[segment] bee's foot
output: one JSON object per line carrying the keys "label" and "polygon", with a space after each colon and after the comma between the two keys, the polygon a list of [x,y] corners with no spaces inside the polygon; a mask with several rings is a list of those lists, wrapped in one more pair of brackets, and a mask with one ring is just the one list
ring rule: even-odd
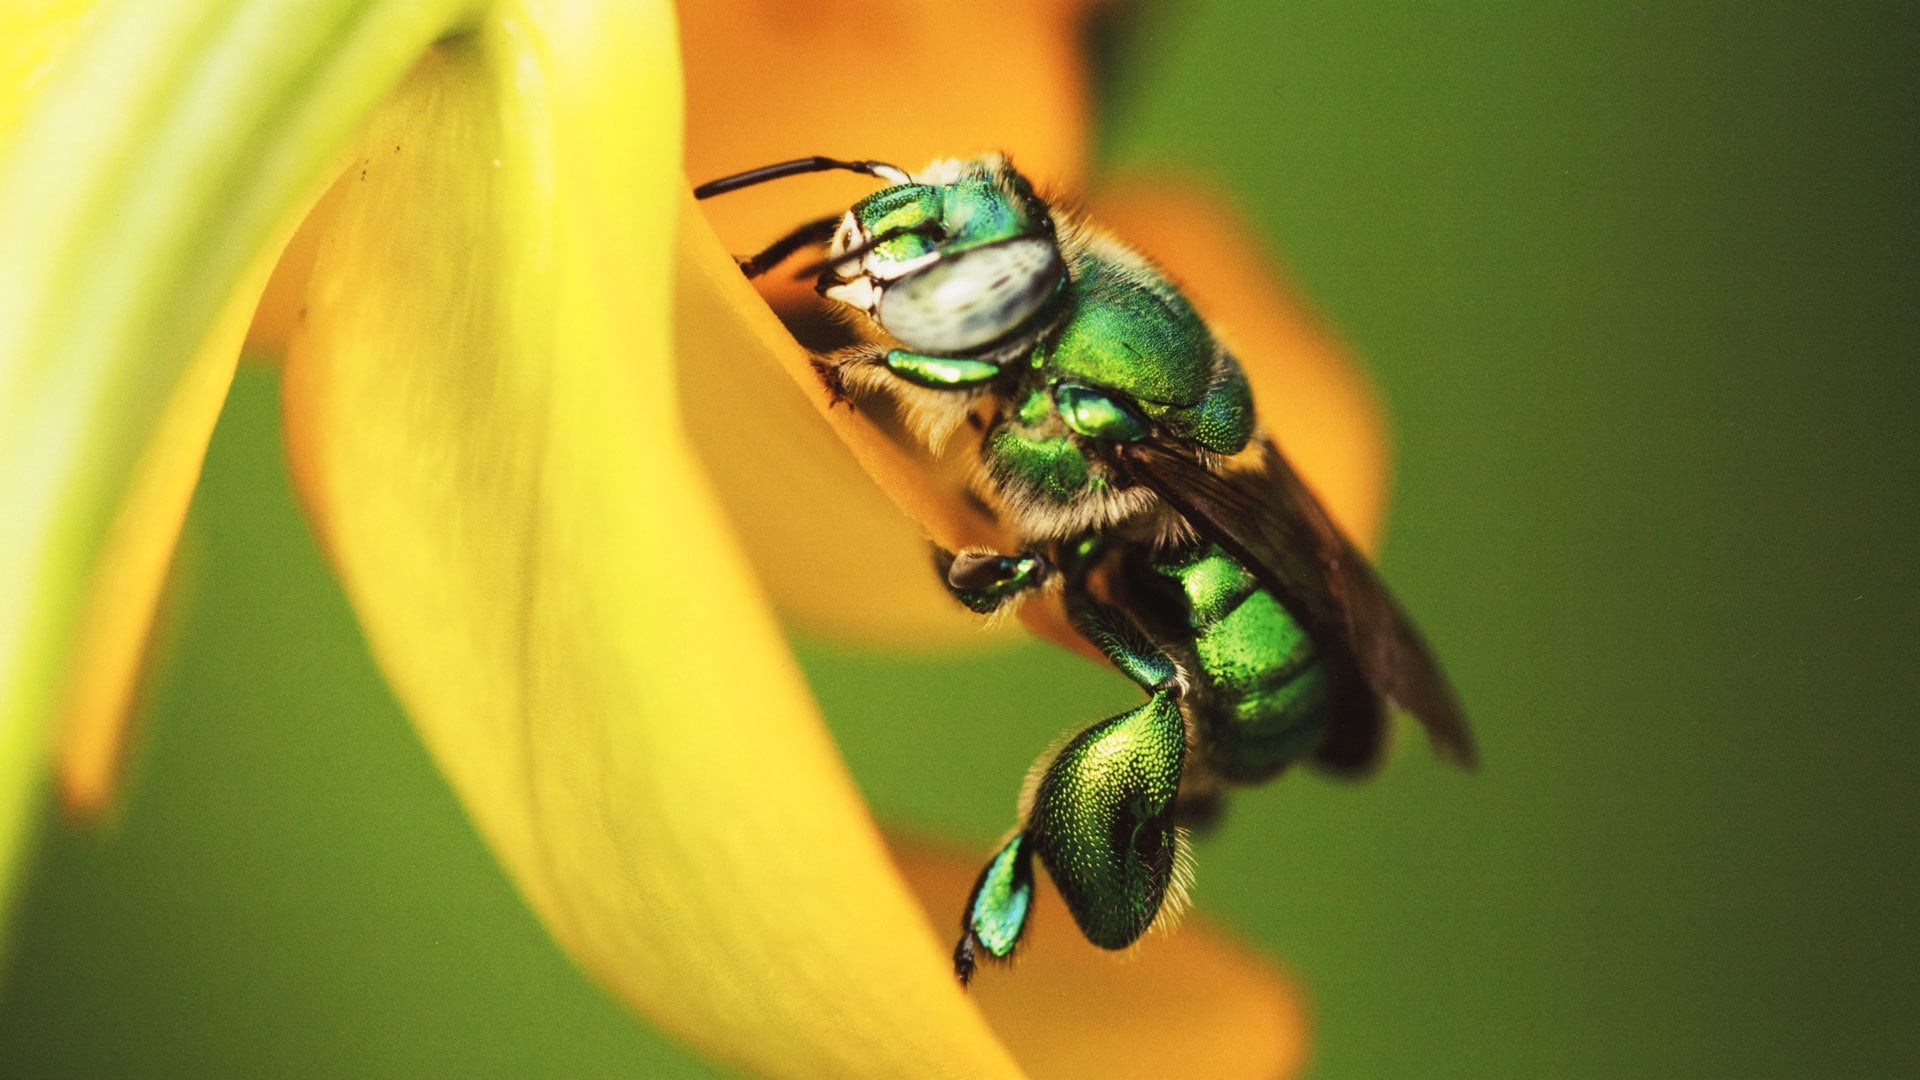
{"label": "bee's foot", "polygon": [[962,935],[955,949],[953,958],[955,974],[961,986],[965,988],[969,986],[976,969],[974,949],[974,934],[969,931]]}
{"label": "bee's foot", "polygon": [[809,361],[816,375],[820,380],[828,395],[830,408],[848,402],[850,398],[840,365],[824,358],[816,357]]}

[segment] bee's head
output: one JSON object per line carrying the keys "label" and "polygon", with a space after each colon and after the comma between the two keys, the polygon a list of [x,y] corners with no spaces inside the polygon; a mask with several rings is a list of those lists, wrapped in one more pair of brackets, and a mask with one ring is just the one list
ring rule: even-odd
{"label": "bee's head", "polygon": [[846,212],[832,240],[829,261],[816,286],[823,296],[864,312],[910,350],[941,355],[966,355],[1014,334],[1029,323],[1058,292],[1067,275],[1047,205],[1002,157],[936,163],[917,176],[871,195]]}

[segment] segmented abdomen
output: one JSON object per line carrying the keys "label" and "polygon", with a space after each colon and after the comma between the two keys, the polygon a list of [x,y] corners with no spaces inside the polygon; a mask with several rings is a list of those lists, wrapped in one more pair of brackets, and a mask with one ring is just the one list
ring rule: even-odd
{"label": "segmented abdomen", "polygon": [[1208,768],[1222,779],[1246,783],[1262,781],[1315,748],[1324,734],[1332,706],[1332,681],[1310,637],[1247,569],[1215,545],[1204,545],[1185,555],[1155,563],[1152,570],[1173,584],[1184,598],[1183,622],[1191,634],[1190,677],[1204,682],[1191,697],[1195,722],[1203,728],[1199,746]]}

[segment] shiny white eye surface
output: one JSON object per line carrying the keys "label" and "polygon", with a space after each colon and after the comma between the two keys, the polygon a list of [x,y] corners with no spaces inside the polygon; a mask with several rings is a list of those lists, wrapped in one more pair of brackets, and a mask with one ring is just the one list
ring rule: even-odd
{"label": "shiny white eye surface", "polygon": [[984,346],[1017,329],[1053,296],[1065,271],[1056,244],[1050,238],[1026,237],[976,247],[940,258],[924,269],[889,284],[880,297],[876,314],[883,327],[910,349],[937,354],[958,354]]}

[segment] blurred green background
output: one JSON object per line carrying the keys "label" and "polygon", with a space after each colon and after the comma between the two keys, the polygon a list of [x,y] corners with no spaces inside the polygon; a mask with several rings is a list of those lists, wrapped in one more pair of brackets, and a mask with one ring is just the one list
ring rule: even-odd
{"label": "blurred green background", "polygon": [[[1210,172],[1239,195],[1305,292],[1367,360],[1392,415],[1399,467],[1384,570],[1446,657],[1477,723],[1487,763],[1471,778],[1441,770],[1412,739],[1378,783],[1346,790],[1304,776],[1246,796],[1199,854],[1199,903],[1297,972],[1313,997],[1317,1077],[1804,1077],[1920,1074],[1915,829],[1916,456],[1917,21],[1903,6],[1185,3],[1141,7],[1112,45],[1103,147],[1112,166]],[[135,783],[117,828],[103,835],[52,827],[28,886],[0,1002],[0,1076],[707,1076],[713,1070],[624,1016],[556,954],[484,853],[377,678],[284,485],[270,376],[244,373],[214,445],[186,547],[187,583],[151,695]],[[802,642],[803,657],[859,778],[883,816],[985,845],[1004,828],[1016,779],[1052,735],[1131,700],[1120,679],[1038,646],[969,661],[899,662]]]}

